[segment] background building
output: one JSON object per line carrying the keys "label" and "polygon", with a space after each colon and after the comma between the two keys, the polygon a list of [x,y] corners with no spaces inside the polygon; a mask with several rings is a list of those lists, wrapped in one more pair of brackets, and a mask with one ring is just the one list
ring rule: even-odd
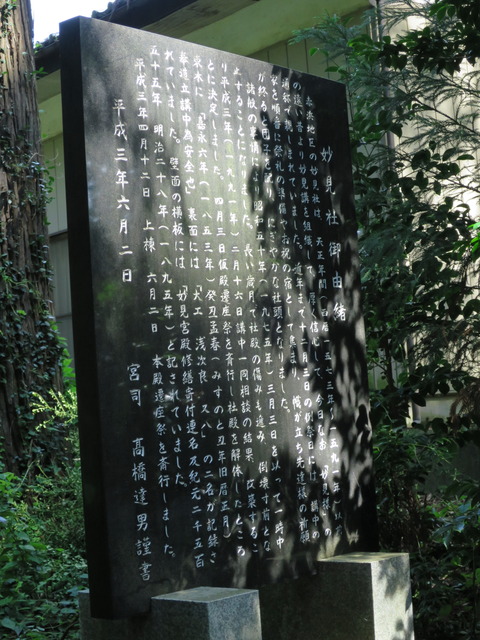
{"label": "background building", "polygon": [[[288,44],[294,30],[312,26],[325,13],[360,14],[371,6],[367,0],[268,0],[139,0],[120,0],[103,13],[94,12],[92,17],[176,38],[280,65],[316,75],[324,75],[322,56],[309,56],[309,43]],[[59,43],[55,40],[40,49],[37,55],[37,67],[45,72],[38,80],[38,94],[45,162],[53,179],[52,199],[48,208],[52,264],[54,273],[54,293],[56,314],[60,333],[66,338],[69,350],[73,353],[67,230],[61,102]]]}

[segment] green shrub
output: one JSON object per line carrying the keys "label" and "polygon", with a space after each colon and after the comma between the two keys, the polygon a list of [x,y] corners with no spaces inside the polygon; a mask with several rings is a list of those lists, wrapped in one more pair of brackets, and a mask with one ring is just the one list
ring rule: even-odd
{"label": "green shrub", "polygon": [[39,474],[34,485],[29,486],[28,497],[30,504],[30,514],[43,524],[43,539],[46,544],[53,547],[60,547],[75,554],[85,556],[85,544],[80,463],[77,457],[71,467],[53,477],[45,474]]}
{"label": "green shrub", "polygon": [[77,637],[78,621],[77,599],[78,591],[86,585],[85,562],[82,555],[46,544],[46,524],[31,508],[28,503],[29,489],[22,485],[22,481],[10,473],[0,474],[0,636],[6,640],[16,638],[42,640],[48,638],[52,640]]}
{"label": "green shrub", "polygon": [[390,425],[380,426],[374,434],[374,447],[381,548],[391,551],[405,551],[410,553],[415,630],[417,640],[453,640],[477,638],[480,631],[478,607],[480,595],[480,568],[478,568],[480,544],[480,485],[471,478],[461,476],[454,465],[455,455],[466,436],[475,437],[477,432],[474,428],[464,432],[452,431],[450,424],[437,419],[432,423],[411,428],[394,428]]}
{"label": "green shrub", "polygon": [[7,639],[17,638],[61,640],[78,638],[78,591],[86,586],[86,572],[81,495],[80,465],[78,455],[78,444],[75,427],[77,420],[75,389],[69,387],[64,394],[50,393],[48,399],[34,394],[33,412],[41,415],[42,421],[37,428],[36,447],[52,451],[52,442],[58,443],[58,455],[50,458],[52,465],[44,469],[37,464],[35,474],[27,473],[22,480],[11,473],[0,474],[0,637]]}

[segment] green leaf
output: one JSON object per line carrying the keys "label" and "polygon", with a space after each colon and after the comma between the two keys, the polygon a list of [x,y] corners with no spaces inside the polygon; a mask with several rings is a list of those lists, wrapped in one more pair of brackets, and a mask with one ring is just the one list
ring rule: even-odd
{"label": "green leaf", "polygon": [[438,390],[439,390],[441,394],[446,395],[449,393],[450,389],[450,387],[448,383],[444,382],[439,382],[438,386]]}
{"label": "green leaf", "polygon": [[472,313],[480,313],[480,300],[479,298],[475,298],[470,300],[465,304],[465,305],[463,309],[463,314],[466,318],[470,317]]}
{"label": "green leaf", "polygon": [[17,536],[18,540],[29,541],[30,541],[30,536],[26,533],[22,531],[17,531]]}
{"label": "green leaf", "polygon": [[413,154],[411,162],[412,168],[414,170],[425,164],[429,162],[431,158],[431,152],[427,149],[423,149]]}
{"label": "green leaf", "polygon": [[412,401],[419,406],[425,407],[426,406],[426,402],[425,398],[421,395],[417,393],[413,393],[411,397],[412,397]]}
{"label": "green leaf", "polygon": [[423,171],[418,171],[415,179],[417,186],[421,189],[425,189],[428,185],[428,179]]}
{"label": "green leaf", "polygon": [[449,148],[444,152],[442,156],[442,160],[445,162],[446,161],[452,157],[458,152],[457,148]]}
{"label": "green leaf", "polygon": [[22,628],[20,625],[10,618],[6,617],[0,621],[0,624],[5,628],[13,630],[14,632],[18,634],[21,632]]}
{"label": "green leaf", "polygon": [[459,520],[454,526],[454,530],[461,533],[462,532],[464,531],[465,527],[465,520],[463,519],[459,519]]}
{"label": "green leaf", "polygon": [[403,128],[401,124],[399,123],[392,123],[389,128],[390,131],[399,138],[402,137],[403,132]]}
{"label": "green leaf", "polygon": [[383,176],[384,180],[387,185],[391,185],[395,184],[398,180],[398,175],[396,171],[388,169],[384,172]]}
{"label": "green leaf", "polygon": [[454,5],[450,4],[447,7],[447,12],[449,17],[451,18],[455,16],[456,12],[456,8]]}

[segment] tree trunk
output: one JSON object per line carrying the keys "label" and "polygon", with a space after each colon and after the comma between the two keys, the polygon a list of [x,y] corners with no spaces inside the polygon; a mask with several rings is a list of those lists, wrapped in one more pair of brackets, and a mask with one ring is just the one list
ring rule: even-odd
{"label": "tree trunk", "polygon": [[33,460],[43,460],[50,455],[48,447],[39,436],[30,405],[32,391],[45,395],[47,390],[61,386],[60,364],[62,351],[54,325],[51,297],[51,280],[48,265],[48,240],[45,215],[47,193],[41,169],[39,124],[36,95],[36,81],[32,43],[32,25],[30,0],[0,0],[0,284],[0,461],[3,457],[7,469],[17,473],[22,472]]}

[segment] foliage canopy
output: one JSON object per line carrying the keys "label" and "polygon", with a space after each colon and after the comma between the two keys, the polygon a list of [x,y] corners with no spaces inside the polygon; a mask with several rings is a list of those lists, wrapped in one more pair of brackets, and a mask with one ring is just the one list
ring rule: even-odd
{"label": "foliage canopy", "polygon": [[[383,5],[382,15],[370,14],[360,25],[352,25],[333,16],[317,26],[297,33],[295,39],[314,39],[314,50],[324,54],[328,71],[346,84],[350,105],[352,152],[363,271],[362,276],[369,359],[383,382],[374,394],[375,423],[389,415],[392,424],[405,424],[409,414],[409,402],[421,406],[436,392],[445,395],[453,390],[463,396],[466,402],[454,408],[478,422],[480,415],[467,399],[478,386],[478,367],[476,361],[480,335],[479,267],[473,250],[480,192],[480,175],[477,152],[480,147],[480,132],[475,124],[480,113],[480,72],[472,66],[452,75],[444,70],[419,70],[414,54],[403,57],[400,69],[385,65],[386,52],[408,39],[401,31],[397,38],[381,34],[398,32],[407,18],[429,25],[432,33],[443,32],[447,18],[432,6],[412,0],[401,2],[391,0]],[[417,32],[409,30],[408,38]]]}
{"label": "foliage canopy", "polygon": [[[371,400],[382,547],[411,552],[417,638],[474,638],[480,629],[476,602],[479,596],[480,496],[478,480],[462,475],[455,464],[459,449],[480,444],[480,387],[478,357],[480,334],[479,264],[479,230],[480,171],[478,162],[480,103],[480,71],[475,64],[480,56],[480,6],[476,0],[438,0],[434,2],[386,0],[380,4],[380,12],[369,12],[359,25],[331,16],[312,28],[296,32],[294,41],[312,41],[311,53],[324,56],[326,71],[345,83],[349,100],[353,165],[359,233],[368,359],[371,369]],[[422,418],[420,408],[441,397],[450,409],[445,417]]]}

